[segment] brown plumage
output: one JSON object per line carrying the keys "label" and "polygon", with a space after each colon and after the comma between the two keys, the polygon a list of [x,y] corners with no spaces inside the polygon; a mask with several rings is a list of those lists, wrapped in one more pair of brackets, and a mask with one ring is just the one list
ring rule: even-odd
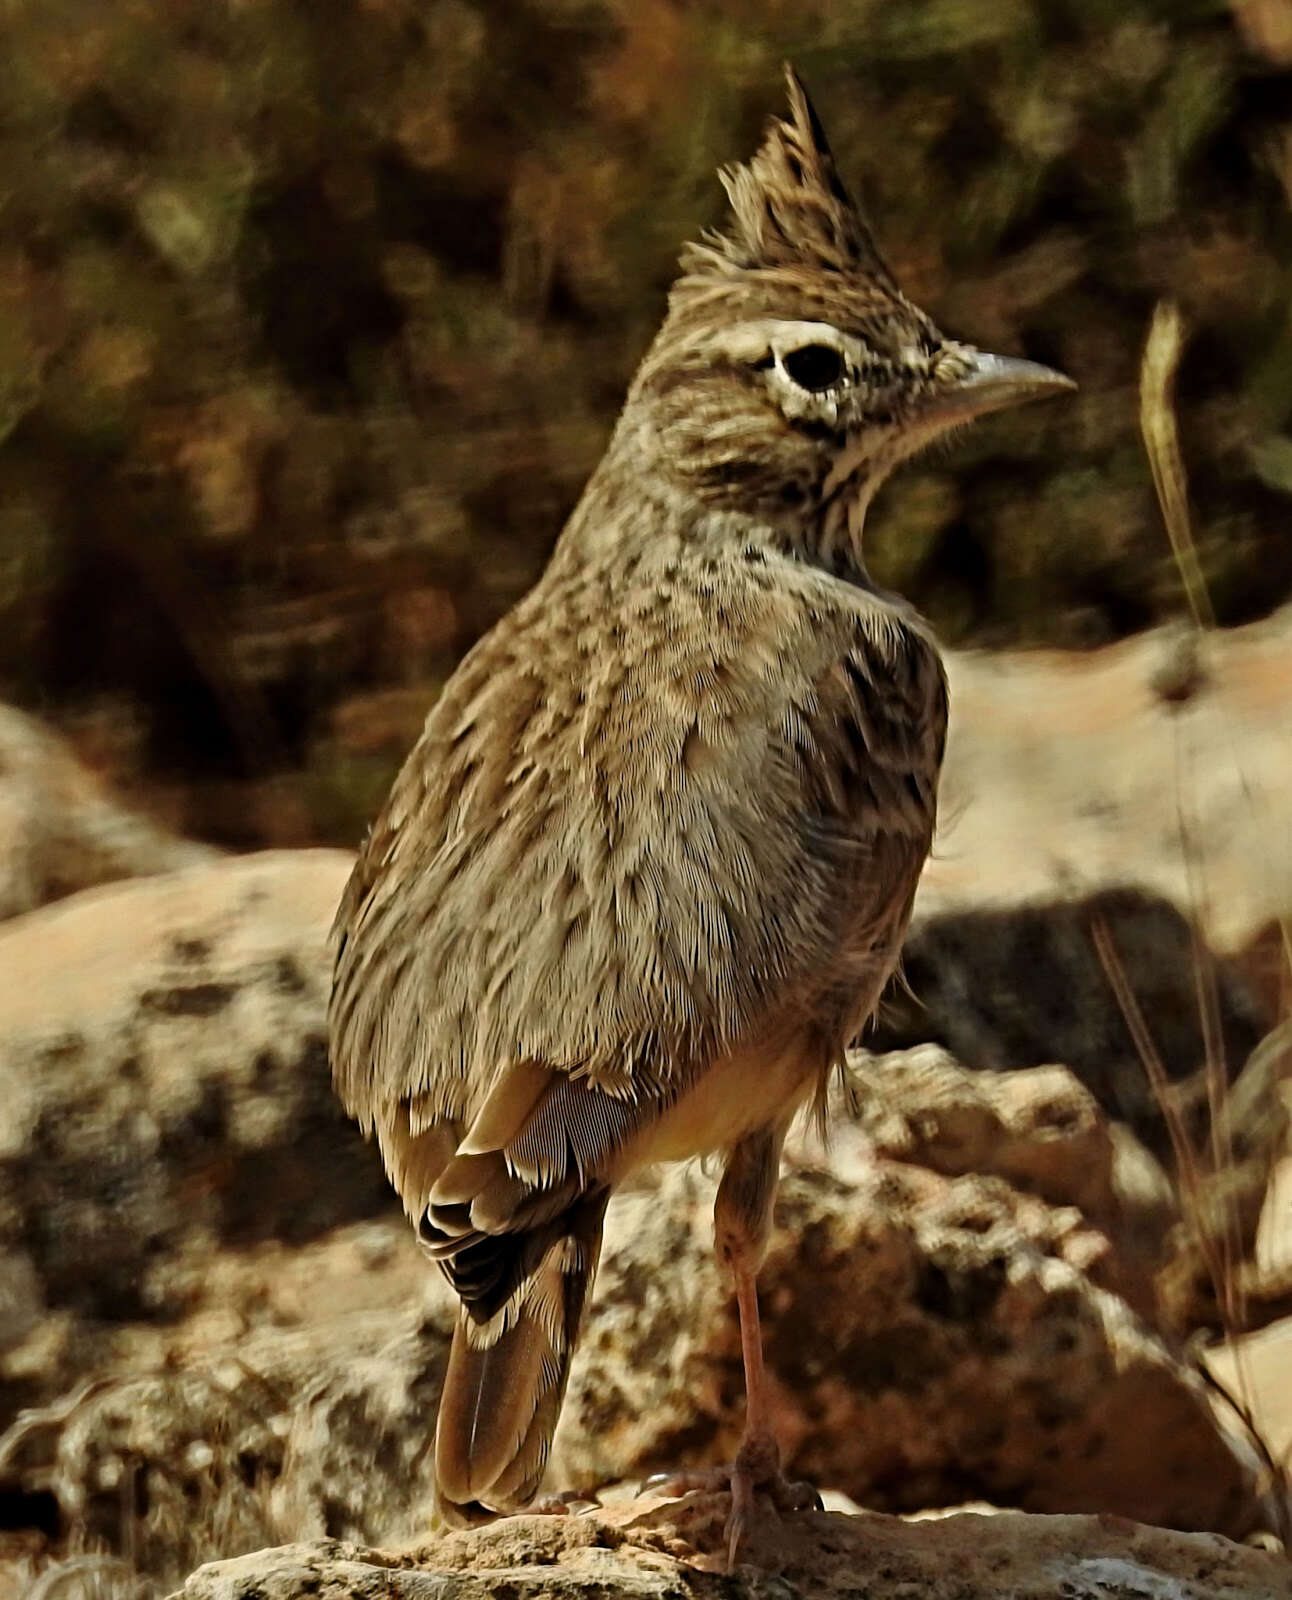
{"label": "brown plumage", "polygon": [[947,339],[900,293],[844,189],[801,84],[789,74],[790,110],[749,165],[723,174],[733,211],[727,231],[686,249],[665,322],[636,375],[615,433],[540,582],[467,656],[437,702],[365,845],[337,916],[331,1027],[334,1079],[345,1105],[375,1137],[420,1238],[462,1299],[438,1423],[435,1468],[441,1508],[460,1521],[526,1504],[542,1475],[614,1185],[642,1163],[723,1151],[727,1162],[715,1215],[719,1248],[736,1275],[749,1383],[749,1434],[733,1474],[732,1554],[758,1482],[778,1474],[763,1393],[753,1279],[765,1247],[783,1132],[796,1109],[819,1097],[894,967],[932,832],[948,707],[936,645],[911,609],[869,582],[860,548],[865,507],[885,473],[929,439],[978,413],[1068,384],[1042,367],[990,357]]}

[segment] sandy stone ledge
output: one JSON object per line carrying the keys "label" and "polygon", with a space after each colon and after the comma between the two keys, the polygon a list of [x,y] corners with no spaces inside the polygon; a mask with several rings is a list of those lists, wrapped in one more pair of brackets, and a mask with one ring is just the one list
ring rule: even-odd
{"label": "sandy stone ledge", "polygon": [[1283,1556],[1238,1545],[1217,1535],[1170,1532],[1107,1516],[955,1513],[935,1520],[908,1521],[875,1514],[809,1513],[782,1522],[770,1515],[756,1528],[735,1575],[722,1572],[722,1531],[729,1501],[724,1494],[696,1494],[679,1501],[640,1499],[612,1508],[571,1516],[510,1518],[481,1529],[447,1534],[405,1551],[378,1551],[339,1541],[289,1545],[202,1566],[170,1600],[438,1600],[641,1597],[662,1600],[723,1596],[730,1600],[793,1600],[800,1596],[878,1600],[1241,1600],[1292,1600],[1292,1565]]}

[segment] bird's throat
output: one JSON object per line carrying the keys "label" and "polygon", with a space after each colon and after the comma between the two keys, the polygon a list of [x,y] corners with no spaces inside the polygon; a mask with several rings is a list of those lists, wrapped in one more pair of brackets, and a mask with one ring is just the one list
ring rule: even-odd
{"label": "bird's throat", "polygon": [[874,488],[864,480],[843,479],[824,495],[815,521],[804,529],[804,556],[835,576],[867,589],[873,587],[865,565],[863,537],[866,514]]}

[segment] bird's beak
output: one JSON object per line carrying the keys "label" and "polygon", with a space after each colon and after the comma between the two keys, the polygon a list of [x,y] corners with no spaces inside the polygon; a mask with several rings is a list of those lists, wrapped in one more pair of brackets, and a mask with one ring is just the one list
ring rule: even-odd
{"label": "bird's beak", "polygon": [[924,419],[948,426],[1027,401],[1073,390],[1077,387],[1073,380],[1055,370],[1024,359],[998,356],[962,344],[954,348],[954,365],[947,382],[930,396]]}

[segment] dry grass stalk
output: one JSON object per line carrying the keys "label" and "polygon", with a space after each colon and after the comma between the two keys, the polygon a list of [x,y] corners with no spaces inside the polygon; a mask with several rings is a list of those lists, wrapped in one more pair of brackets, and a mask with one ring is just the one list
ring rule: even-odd
{"label": "dry grass stalk", "polygon": [[[1200,1362],[1203,1376],[1239,1420],[1264,1465],[1274,1526],[1285,1547],[1292,1547],[1292,1466],[1276,1458],[1257,1420],[1249,1368],[1237,1338],[1246,1323],[1240,1224],[1231,1206],[1216,1227],[1209,1213],[1202,1159],[1193,1146],[1176,1097],[1105,923],[1100,920],[1091,928],[1094,944],[1161,1109],[1175,1158],[1182,1217],[1194,1235],[1220,1312],[1225,1342],[1233,1357],[1239,1392],[1235,1396]],[[1140,374],[1140,423],[1158,501],[1193,623],[1200,633],[1215,626],[1215,616],[1194,539],[1174,405],[1174,383],[1186,335],[1179,306],[1165,300],[1156,306],[1146,343]],[[1177,810],[1179,837],[1194,914],[1194,979],[1203,1044],[1209,1125],[1207,1163],[1213,1176],[1231,1170],[1234,1160],[1230,1081],[1222,1041],[1215,966],[1197,930],[1206,918],[1205,864],[1185,807],[1182,754],[1177,726]],[[1292,929],[1285,918],[1280,922],[1285,963],[1284,994],[1292,994]],[[1289,1015],[1259,1046],[1285,1049]]]}
{"label": "dry grass stalk", "polygon": [[[1196,1239],[1221,1316],[1226,1343],[1233,1355],[1239,1393],[1233,1394],[1203,1362],[1197,1364],[1202,1378],[1237,1418],[1262,1467],[1261,1493],[1267,1502],[1276,1533],[1286,1548],[1292,1548],[1292,1481],[1287,1460],[1278,1459],[1259,1423],[1249,1370],[1237,1337],[1243,1326],[1240,1252],[1236,1249],[1234,1219],[1227,1215],[1219,1231],[1212,1226],[1201,1159],[1195,1150],[1146,1019],[1133,992],[1105,919],[1097,916],[1090,925],[1093,943],[1148,1077],[1165,1122],[1174,1155],[1182,1218]],[[1208,1059],[1206,1076],[1211,1124],[1209,1138],[1213,1161],[1232,1161],[1232,1131],[1225,1098],[1213,1101],[1213,1059]],[[1287,1021],[1256,1047],[1286,1050]],[[1221,1079],[1225,1084],[1223,1057],[1218,1059]],[[1207,987],[1214,987],[1214,968]]]}
{"label": "dry grass stalk", "polygon": [[1092,941],[1148,1077],[1170,1139],[1181,1196],[1181,1209],[1187,1220],[1197,1223],[1199,1247],[1210,1279],[1223,1308],[1228,1299],[1222,1288],[1223,1258],[1217,1251],[1213,1232],[1207,1225],[1202,1171],[1171,1084],[1144,1014],[1134,993],[1105,919],[1098,915],[1091,922]]}
{"label": "dry grass stalk", "polygon": [[49,1405],[23,1411],[0,1438],[0,1470],[14,1474],[27,1451],[49,1464],[26,1469],[29,1486],[52,1493],[59,1506],[61,1532],[56,1551],[27,1564],[21,1600],[158,1600],[202,1562],[277,1542],[287,1532],[275,1520],[269,1492],[281,1466],[281,1444],[273,1424],[287,1403],[272,1383],[239,1359],[249,1395],[198,1367],[172,1366],[95,1379]]}
{"label": "dry grass stalk", "polygon": [[1174,381],[1184,343],[1183,317],[1175,302],[1161,301],[1155,309],[1142,361],[1140,380],[1140,424],[1159,503],[1193,620],[1199,629],[1214,626],[1214,614],[1190,526],[1186,479],[1179,443],[1174,404]]}
{"label": "dry grass stalk", "polygon": [[30,1586],[23,1591],[26,1600],[156,1600],[161,1592],[157,1585],[137,1572],[129,1561],[104,1553],[74,1555],[37,1571],[23,1575]]}

